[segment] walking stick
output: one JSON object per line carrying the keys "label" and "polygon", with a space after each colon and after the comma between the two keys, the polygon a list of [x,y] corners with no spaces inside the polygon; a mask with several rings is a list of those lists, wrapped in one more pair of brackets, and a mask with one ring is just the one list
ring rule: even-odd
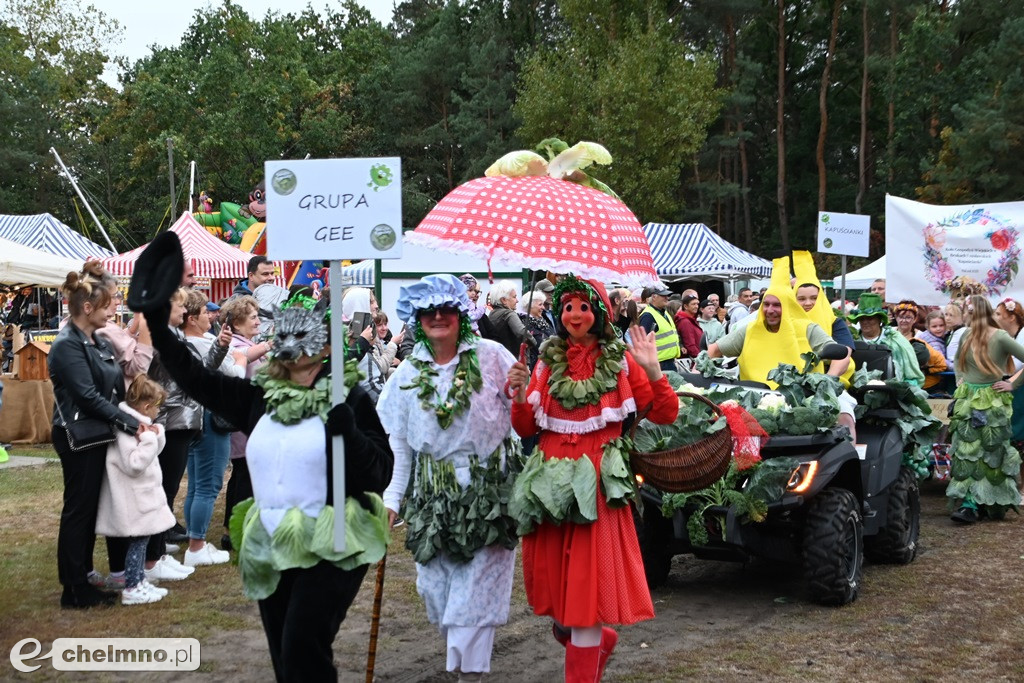
{"label": "walking stick", "polygon": [[373,683],[373,678],[375,663],[382,597],[386,562],[386,554],[378,563],[371,623],[366,676],[366,683]]}

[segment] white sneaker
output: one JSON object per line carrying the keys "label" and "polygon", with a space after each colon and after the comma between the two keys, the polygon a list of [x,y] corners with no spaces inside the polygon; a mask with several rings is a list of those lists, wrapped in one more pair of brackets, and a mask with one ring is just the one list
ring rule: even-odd
{"label": "white sneaker", "polygon": [[195,568],[183,564],[171,555],[164,555],[161,559],[162,562],[180,573],[184,574],[185,576],[189,576],[195,572]]}
{"label": "white sneaker", "polygon": [[185,579],[189,575],[179,571],[163,559],[168,556],[163,556],[154,566],[152,569],[145,569],[145,579],[150,582],[167,581],[176,581]]}
{"label": "white sneaker", "polygon": [[226,551],[216,549],[209,543],[205,543],[203,547],[197,551],[186,550],[184,557],[184,565],[191,567],[205,565],[211,565],[227,563],[230,559],[230,554]]}
{"label": "white sneaker", "polygon": [[180,546],[176,544],[170,543],[165,543],[165,554],[170,554],[178,552],[180,550]]}
{"label": "white sneaker", "polygon": [[149,590],[143,582],[133,588],[124,590],[121,595],[121,601],[122,605],[129,605],[148,604],[158,602],[163,596]]}
{"label": "white sneaker", "polygon": [[162,597],[166,596],[169,593],[168,589],[156,586],[151,583],[144,578],[140,585],[141,585],[151,592],[152,592]]}

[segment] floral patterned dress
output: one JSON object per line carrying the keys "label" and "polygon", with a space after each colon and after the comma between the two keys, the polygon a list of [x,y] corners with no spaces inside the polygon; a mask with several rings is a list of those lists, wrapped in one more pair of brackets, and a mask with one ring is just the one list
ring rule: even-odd
{"label": "floral patterned dress", "polygon": [[[524,578],[527,596],[536,614],[550,616],[566,627],[585,627],[601,624],[629,624],[652,618],[654,614],[630,507],[609,508],[599,485],[597,489],[597,521],[587,524],[541,522],[534,532],[522,537]],[[605,444],[622,435],[622,421],[631,413],[651,405],[648,419],[660,423],[670,423],[678,413],[678,400],[665,377],[651,384],[644,370],[627,351],[616,389],[603,394],[599,403],[567,410],[549,392],[548,380],[550,372],[543,361],[538,362],[527,391],[527,403],[512,405],[513,428],[523,437],[539,433],[539,448],[547,458],[590,458],[599,473]],[[568,375],[577,381],[593,376],[599,347],[579,345],[569,341]]]}
{"label": "floral patterned dress", "polygon": [[[509,399],[504,392],[504,384],[515,359],[501,344],[477,338],[473,343],[460,343],[456,357],[442,366],[435,362],[423,343],[416,344],[411,357],[429,362],[438,375],[435,379],[438,394],[445,397],[453,383],[460,355],[472,348],[477,352],[483,383],[482,389],[474,393],[468,409],[457,416],[447,430],[441,427],[435,414],[422,408],[415,388],[407,388],[419,373],[411,363],[403,362],[390,377],[381,394],[377,406],[379,417],[390,438],[395,457],[393,478],[383,497],[386,507],[398,511],[412,474],[417,453],[428,453],[437,461],[451,461],[461,487],[469,486],[471,458],[490,455],[510,435]],[[463,626],[492,626],[504,624],[508,618],[515,563],[515,551],[499,546],[488,546],[477,551],[471,562],[459,563],[440,552],[426,564],[417,564],[417,590],[424,601],[429,621],[442,627]]]}

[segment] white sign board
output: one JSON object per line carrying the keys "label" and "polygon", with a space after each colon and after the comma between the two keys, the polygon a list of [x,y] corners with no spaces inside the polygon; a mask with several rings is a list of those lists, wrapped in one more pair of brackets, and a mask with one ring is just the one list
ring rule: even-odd
{"label": "white sign board", "polygon": [[401,208],[401,159],[395,158],[369,158],[265,161],[267,221],[267,257],[274,260],[322,259],[327,260],[400,258],[402,249]]}
{"label": "white sign board", "polygon": [[843,255],[867,257],[869,253],[870,223],[870,216],[866,215],[851,214],[821,211],[818,215],[818,241],[817,248],[819,252]]}

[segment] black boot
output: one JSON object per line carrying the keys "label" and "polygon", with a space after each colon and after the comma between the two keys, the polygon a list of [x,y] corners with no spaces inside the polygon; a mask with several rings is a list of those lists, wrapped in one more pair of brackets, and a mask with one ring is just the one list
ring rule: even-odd
{"label": "black boot", "polygon": [[973,508],[963,506],[951,515],[951,519],[955,522],[966,525],[974,524],[978,521],[979,517],[977,510]]}
{"label": "black boot", "polygon": [[228,551],[232,551],[233,549],[230,536],[229,534],[224,534],[221,539],[222,546],[222,550]]}
{"label": "black boot", "polygon": [[65,585],[63,591],[60,602],[62,608],[69,608],[84,609],[97,606],[108,606],[113,605],[117,598],[116,594],[100,590],[86,582],[87,583]]}

